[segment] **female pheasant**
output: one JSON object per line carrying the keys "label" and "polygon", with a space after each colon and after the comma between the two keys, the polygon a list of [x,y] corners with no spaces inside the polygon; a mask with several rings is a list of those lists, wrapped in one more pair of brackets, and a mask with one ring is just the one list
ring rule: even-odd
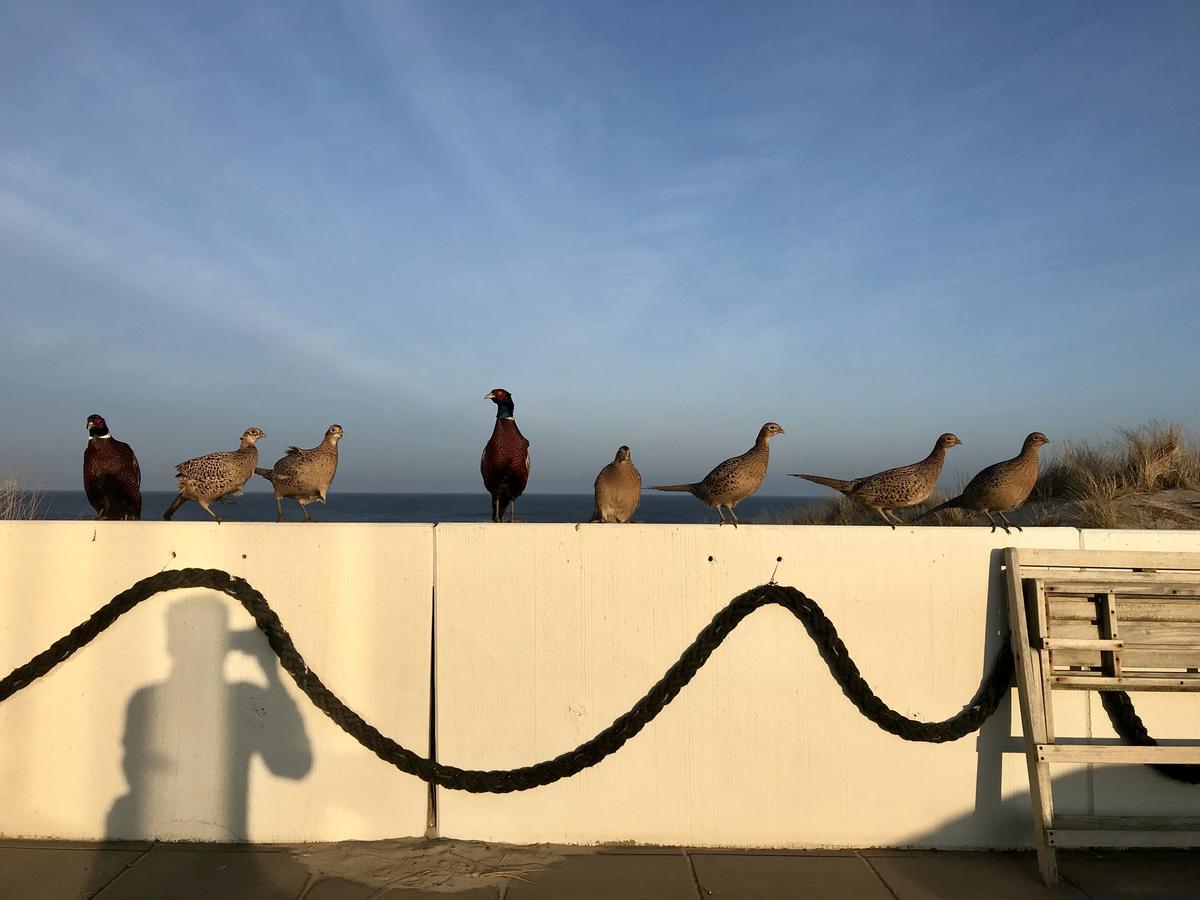
{"label": "female pheasant", "polygon": [[510,522],[515,520],[515,501],[523,493],[528,481],[530,470],[529,442],[521,433],[514,418],[514,404],[511,393],[498,387],[483,398],[495,402],[497,407],[496,419],[492,435],[483,450],[481,461],[481,473],[486,488],[492,496],[492,522],[502,522],[505,509],[511,504]]}
{"label": "female pheasant", "polygon": [[[1039,466],[1039,449],[1050,441],[1042,432],[1032,432],[1025,438],[1021,451],[1016,457],[988,466],[975,475],[959,495],[917,516],[913,521],[919,521],[948,508],[959,508],[976,513],[984,513],[991,524],[993,533],[1000,526],[1008,534],[1012,526],[1021,531],[1021,527],[1010,522],[1004,514],[1008,511],[1014,511],[1024,504],[1036,486]],[[998,514],[1003,524],[997,525],[992,513]]]}
{"label": "female pheasant", "polygon": [[768,422],[761,427],[753,447],[745,453],[722,462],[711,471],[700,482],[651,487],[653,490],[691,493],[709,507],[717,511],[722,525],[726,522],[723,509],[728,509],[735,529],[739,523],[733,510],[737,504],[757,491],[766,474],[769,460],[769,440],[775,436],[785,434],[784,428],[774,422]]}
{"label": "female pheasant", "polygon": [[311,449],[302,449],[295,446],[289,447],[285,456],[278,460],[272,468],[255,468],[255,473],[272,482],[277,510],[277,523],[287,520],[282,511],[281,500],[285,497],[295,498],[300,506],[306,522],[314,522],[307,510],[307,504],[318,501],[325,504],[328,490],[336,473],[338,461],[338,444],[344,433],[340,425],[334,424],[329,427],[321,444]]}
{"label": "female pheasant", "polygon": [[180,492],[164,513],[163,518],[169,520],[178,508],[189,500],[194,500],[219,523],[223,520],[208,505],[213,502],[228,502],[225,497],[240,495],[244,485],[255,473],[255,467],[258,460],[257,440],[267,436],[260,428],[252,427],[243,432],[238,450],[212,453],[185,461],[176,466]]}
{"label": "female pheasant", "polygon": [[796,474],[792,475],[836,490],[866,507],[875,510],[894,530],[897,524],[908,524],[894,514],[893,509],[915,506],[925,501],[933,492],[944,465],[946,450],[962,443],[953,433],[944,433],[937,440],[933,449],[925,459],[913,464],[888,470],[856,479],[844,480],[809,474]]}
{"label": "female pheasant", "polygon": [[594,482],[594,510],[591,522],[624,523],[629,521],[639,506],[642,483],[640,473],[632,461],[630,448],[624,445],[618,448],[614,459],[601,470]]}
{"label": "female pheasant", "polygon": [[139,520],[141,511],[140,468],[136,457],[130,446],[113,438],[103,417],[99,415],[90,415],[86,422],[89,438],[84,455],[83,475],[85,492],[89,502],[97,512],[96,519],[113,520]]}

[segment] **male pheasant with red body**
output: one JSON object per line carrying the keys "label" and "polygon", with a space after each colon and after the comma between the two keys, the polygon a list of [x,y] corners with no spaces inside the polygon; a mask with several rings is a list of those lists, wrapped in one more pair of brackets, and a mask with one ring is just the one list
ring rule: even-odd
{"label": "male pheasant with red body", "polygon": [[141,511],[140,468],[136,457],[130,446],[112,437],[104,418],[99,415],[90,415],[87,420],[89,439],[84,455],[83,473],[85,492],[89,502],[97,512],[96,519],[113,520],[139,520]]}
{"label": "male pheasant with red body", "polygon": [[1000,526],[1009,534],[1010,526],[1022,530],[1019,526],[1012,525],[1003,513],[1015,510],[1024,504],[1036,485],[1039,465],[1038,450],[1050,440],[1041,432],[1033,432],[1026,437],[1021,451],[1016,457],[991,465],[976,474],[958,496],[927,511],[913,520],[918,521],[947,508],[959,508],[987,515],[993,531],[998,527],[991,513],[997,513],[1004,524]]}
{"label": "male pheasant with red body", "polygon": [[486,488],[492,496],[492,522],[501,522],[506,509],[511,505],[510,522],[515,520],[515,501],[525,490],[530,472],[529,442],[520,432],[514,417],[514,404],[511,393],[498,387],[483,397],[492,401],[498,406],[492,435],[483,450],[481,461],[481,473]]}
{"label": "male pheasant with red body", "polygon": [[761,427],[753,447],[742,455],[725,460],[697,483],[656,486],[652,490],[690,493],[718,512],[721,525],[726,522],[723,509],[728,509],[736,529],[738,522],[733,510],[737,504],[758,490],[767,472],[769,457],[769,440],[774,436],[785,433],[781,426],[773,422],[768,422]]}

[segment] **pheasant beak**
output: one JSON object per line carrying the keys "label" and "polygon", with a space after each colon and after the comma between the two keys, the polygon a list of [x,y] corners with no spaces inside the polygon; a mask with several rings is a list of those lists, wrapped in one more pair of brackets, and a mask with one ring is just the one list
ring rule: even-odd
{"label": "pheasant beak", "polygon": [[488,400],[495,400],[495,392],[490,392],[484,396],[483,399]]}

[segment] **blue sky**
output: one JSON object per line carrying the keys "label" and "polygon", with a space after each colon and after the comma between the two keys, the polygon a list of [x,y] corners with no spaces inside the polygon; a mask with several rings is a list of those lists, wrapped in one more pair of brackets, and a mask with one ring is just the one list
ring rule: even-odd
{"label": "blue sky", "polygon": [[782,423],[764,493],[821,493],[784,472],[854,475],[919,459],[945,429],[964,439],[947,468],[967,473],[1014,452],[1030,429],[1058,438],[1096,436],[1158,416],[1198,427],[1200,297],[1200,4],[776,3],[56,3],[5,3],[0,38],[0,471],[49,488],[77,488],[87,414],[99,411],[140,456],[145,489],[169,489],[176,461],[235,444],[244,427],[262,426],[266,461],[294,443],[312,447],[332,421],[346,427],[337,486],[344,490],[481,490],[477,461],[495,415],[487,390],[509,388],[535,459],[530,491],[589,491],[595,472],[626,442],[648,482],[691,480],[750,444],[762,421]]}

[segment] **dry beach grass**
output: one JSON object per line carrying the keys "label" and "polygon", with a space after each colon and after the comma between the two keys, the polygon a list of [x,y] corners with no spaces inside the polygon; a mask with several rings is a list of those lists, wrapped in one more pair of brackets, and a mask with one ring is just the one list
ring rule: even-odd
{"label": "dry beach grass", "polygon": [[[1112,440],[1101,442],[1083,440],[1062,442],[1043,462],[1037,486],[1027,506],[1012,519],[1026,525],[1061,525],[1092,528],[1147,528],[1200,529],[1200,443],[1178,423],[1153,421],[1134,429],[1120,429]],[[840,496],[794,512],[787,522],[810,525],[883,525],[877,514]],[[982,520],[958,509],[943,510],[927,522],[940,525],[984,524]],[[939,492],[924,503],[904,513],[907,520],[955,495],[957,491]]]}
{"label": "dry beach grass", "polygon": [[41,504],[41,497],[36,491],[26,490],[18,478],[11,476],[0,480],[0,520],[34,519],[38,517]]}

